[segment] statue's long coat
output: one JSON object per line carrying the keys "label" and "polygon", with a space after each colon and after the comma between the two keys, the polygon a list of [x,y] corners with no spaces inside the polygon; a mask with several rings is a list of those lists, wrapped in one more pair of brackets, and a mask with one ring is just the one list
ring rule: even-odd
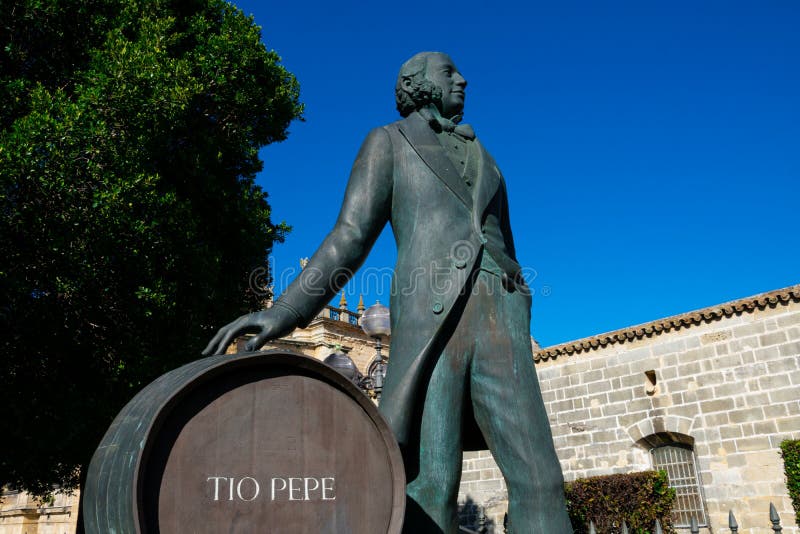
{"label": "statue's long coat", "polygon": [[[340,214],[335,226],[299,276],[279,300],[300,313],[301,326],[305,326],[334,295],[362,263],[387,221],[391,223],[398,250],[390,308],[392,328],[390,359],[380,407],[402,448],[413,445],[429,374],[445,343],[462,307],[459,299],[469,298],[469,280],[479,267],[482,254],[488,251],[510,280],[518,279],[520,267],[516,260],[509,222],[505,184],[495,162],[476,139],[479,157],[475,182],[471,189],[459,175],[425,119],[415,111],[404,120],[373,130],[366,139],[354,164]],[[468,442],[476,436],[468,436],[467,448],[472,448],[481,442]]]}

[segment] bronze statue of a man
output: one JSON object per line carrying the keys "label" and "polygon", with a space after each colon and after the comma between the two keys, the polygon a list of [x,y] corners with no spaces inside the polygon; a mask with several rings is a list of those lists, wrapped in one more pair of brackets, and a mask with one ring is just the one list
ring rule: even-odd
{"label": "bronze statue of a man", "polygon": [[454,533],[457,529],[457,497],[463,450],[489,445],[508,485],[510,532],[525,534],[568,534],[572,531],[565,507],[562,476],[533,363],[530,336],[530,294],[520,273],[510,227],[505,183],[497,166],[469,126],[459,124],[464,105],[466,81],[446,53],[426,52],[415,55],[402,66],[396,84],[397,106],[403,120],[370,131],[355,161],[337,223],[298,277],[270,309],[243,316],[221,329],[204,353],[221,353],[238,334],[255,332],[246,349],[255,351],[266,342],[308,324],[360,266],[386,223],[390,221],[398,249],[390,306],[392,332],[390,360],[380,406],[402,449],[408,478],[405,533]]}

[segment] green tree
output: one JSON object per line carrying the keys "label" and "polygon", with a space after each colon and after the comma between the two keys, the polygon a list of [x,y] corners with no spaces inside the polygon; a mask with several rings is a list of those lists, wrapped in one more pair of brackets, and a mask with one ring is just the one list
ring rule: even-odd
{"label": "green tree", "polygon": [[140,388],[162,373],[198,356],[215,327],[258,305],[259,296],[247,288],[250,270],[265,263],[273,243],[282,241],[289,227],[272,222],[266,194],[253,180],[262,167],[258,148],[286,137],[288,124],[302,115],[298,85],[275,52],[266,50],[254,20],[223,0],[2,0],[0,11],[0,245],[0,393],[4,408],[0,445],[0,483],[45,494],[53,484],[73,487],[115,414]]}

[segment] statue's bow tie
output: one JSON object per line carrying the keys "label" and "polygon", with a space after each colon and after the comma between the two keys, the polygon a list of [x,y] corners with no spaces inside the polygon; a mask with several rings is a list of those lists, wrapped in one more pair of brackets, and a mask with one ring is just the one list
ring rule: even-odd
{"label": "statue's bow tie", "polygon": [[471,140],[475,138],[475,134],[473,128],[468,124],[459,124],[455,121],[446,118],[433,116],[430,122],[432,128],[438,132],[442,131],[455,133],[466,139]]}

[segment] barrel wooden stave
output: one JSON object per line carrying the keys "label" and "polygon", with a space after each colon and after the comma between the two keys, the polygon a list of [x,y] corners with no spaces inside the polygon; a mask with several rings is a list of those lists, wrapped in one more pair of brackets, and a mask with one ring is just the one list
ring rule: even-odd
{"label": "barrel wooden stave", "polygon": [[[193,519],[200,521],[187,532],[257,532],[271,518],[281,522],[279,532],[385,532],[400,532],[405,499],[402,460],[391,432],[373,404],[349,381],[317,360],[282,350],[235,356],[217,356],[198,360],[166,374],[143,389],[120,413],[105,436],[90,465],[85,496],[87,532],[136,534],[173,531],[179,523],[184,528]],[[265,450],[265,443],[275,444],[278,434],[313,440],[285,458],[286,465],[314,470],[332,466],[345,472],[362,474],[361,481],[339,474],[344,492],[333,508],[330,503],[267,502],[228,502],[227,510],[219,501],[208,502],[209,484],[199,491],[196,468],[209,470],[213,459],[196,443],[210,433],[208,424],[224,426],[228,437],[216,433],[204,446],[237,449],[219,467],[224,470],[240,472],[213,476],[267,476],[282,452]],[[188,491],[171,479],[185,476],[191,487]],[[159,523],[172,513],[173,523],[168,529]],[[213,521],[203,519],[203,511],[215,510]],[[290,431],[282,426],[295,423],[298,418],[303,425]],[[267,393],[270,387],[285,388],[272,397]],[[262,524],[255,531],[247,519]],[[180,517],[184,511],[198,509],[192,515]],[[241,445],[240,439],[250,440],[249,448]],[[178,494],[194,502],[179,501]],[[239,421],[243,412],[251,419]],[[385,517],[373,521],[369,514]]]}

